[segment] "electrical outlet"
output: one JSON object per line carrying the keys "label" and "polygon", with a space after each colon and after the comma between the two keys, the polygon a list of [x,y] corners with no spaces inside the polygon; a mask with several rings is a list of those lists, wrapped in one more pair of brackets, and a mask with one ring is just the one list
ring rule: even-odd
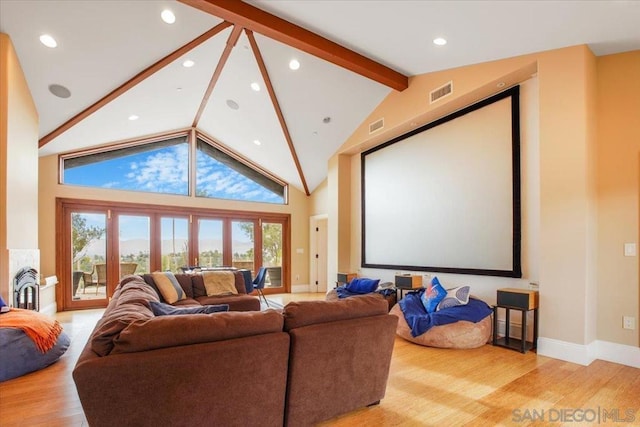
{"label": "electrical outlet", "polygon": [[631,257],[635,257],[637,253],[636,248],[636,244],[634,243],[625,243],[624,246],[624,256]]}
{"label": "electrical outlet", "polygon": [[295,277],[296,281],[299,281],[300,277],[301,276],[297,275]]}
{"label": "electrical outlet", "polygon": [[624,329],[635,330],[635,318],[631,316],[623,316],[623,327]]}

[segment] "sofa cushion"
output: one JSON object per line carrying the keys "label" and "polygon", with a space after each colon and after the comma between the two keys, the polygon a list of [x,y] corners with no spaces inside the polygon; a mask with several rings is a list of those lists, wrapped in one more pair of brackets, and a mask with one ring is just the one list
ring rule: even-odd
{"label": "sofa cushion", "polygon": [[160,292],[167,303],[171,304],[183,299],[186,298],[186,294],[172,272],[153,272],[152,276],[155,283]]}
{"label": "sofa cushion", "polygon": [[273,310],[263,312],[225,312],[209,314],[198,314],[178,316],[167,316],[155,317],[146,321],[137,321],[130,324],[122,331],[114,342],[113,354],[137,352],[170,347],[220,341],[243,337],[282,331],[283,319],[281,315]]}
{"label": "sofa cushion", "polygon": [[260,311],[260,302],[258,298],[253,296],[243,294],[243,295],[213,296],[205,296],[199,297],[195,300],[200,304],[207,305],[228,304],[230,311]]}
{"label": "sofa cushion", "polygon": [[206,314],[229,311],[229,304],[211,305],[201,305],[195,306],[177,307],[164,303],[154,301],[150,301],[149,304],[151,309],[155,316],[172,315],[201,314]]}
{"label": "sofa cushion", "polygon": [[176,279],[185,293],[187,298],[194,298],[192,278],[192,274],[175,274]]}
{"label": "sofa cushion", "polygon": [[368,295],[356,296],[336,301],[305,301],[291,302],[286,305],[283,311],[284,319],[284,330],[288,331],[296,328],[314,324],[358,318],[384,314],[387,315],[388,305],[385,299],[380,294],[366,294]]}
{"label": "sofa cushion", "polygon": [[153,318],[154,316],[149,306],[149,301],[158,301],[158,297],[155,293],[141,278],[138,277],[125,283],[121,283],[115,294],[104,315],[97,325],[90,338],[91,346],[92,350],[100,356],[105,356],[109,354],[113,348],[113,341],[120,333],[125,328],[131,323],[135,321],[144,321]]}

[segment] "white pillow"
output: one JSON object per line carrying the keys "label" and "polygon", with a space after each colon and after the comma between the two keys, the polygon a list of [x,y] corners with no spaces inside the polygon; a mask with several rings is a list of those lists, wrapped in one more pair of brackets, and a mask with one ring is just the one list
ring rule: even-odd
{"label": "white pillow", "polygon": [[436,311],[446,308],[455,306],[460,305],[466,305],[469,300],[470,286],[462,286],[451,289],[448,289],[446,295],[440,302],[436,308]]}

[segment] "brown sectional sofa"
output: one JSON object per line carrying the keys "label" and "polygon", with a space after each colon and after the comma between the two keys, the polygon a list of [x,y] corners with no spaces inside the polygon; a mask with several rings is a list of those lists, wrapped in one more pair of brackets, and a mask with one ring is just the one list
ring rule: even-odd
{"label": "brown sectional sofa", "polygon": [[281,313],[277,311],[229,312],[155,317],[149,308],[149,301],[158,299],[156,292],[141,280],[133,277],[123,280],[81,354],[72,373],[87,420],[92,427],[119,425],[128,426],[216,426],[307,426],[380,401],[385,392],[398,317],[388,314],[385,300],[375,296],[357,297],[335,302],[319,301],[289,303]]}
{"label": "brown sectional sofa", "polygon": [[[243,274],[238,271],[234,271],[235,285],[238,295],[208,296],[204,285],[203,276],[200,274],[175,274],[176,279],[186,294],[187,298],[171,304],[177,306],[206,305],[228,304],[230,311],[260,311],[260,300],[256,297],[247,294],[245,280]],[[160,299],[160,302],[165,302],[155,283],[151,274],[146,274],[142,276],[145,282],[154,288]]]}

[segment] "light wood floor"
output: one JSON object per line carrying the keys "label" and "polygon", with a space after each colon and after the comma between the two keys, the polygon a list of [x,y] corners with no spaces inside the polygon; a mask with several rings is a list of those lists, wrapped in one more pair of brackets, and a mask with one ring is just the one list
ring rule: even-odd
{"label": "light wood floor", "polygon": [[[327,422],[322,426],[425,426],[560,425],[573,426],[596,425],[598,422],[577,422],[581,413],[588,419],[598,415],[602,425],[640,426],[640,369],[602,361],[597,361],[586,367],[536,355],[533,351],[525,354],[488,345],[472,350],[446,350],[421,347],[397,338],[395,346],[386,396],[379,405],[359,410]],[[71,375],[76,360],[96,322],[102,314],[102,310],[81,311],[58,313],[57,317],[72,340],[71,347],[59,362],[43,370],[15,379],[0,383],[0,426],[45,426],[50,427],[87,426]],[[285,304],[291,300],[325,299],[323,294],[295,294],[291,295],[268,295],[270,299]]]}

